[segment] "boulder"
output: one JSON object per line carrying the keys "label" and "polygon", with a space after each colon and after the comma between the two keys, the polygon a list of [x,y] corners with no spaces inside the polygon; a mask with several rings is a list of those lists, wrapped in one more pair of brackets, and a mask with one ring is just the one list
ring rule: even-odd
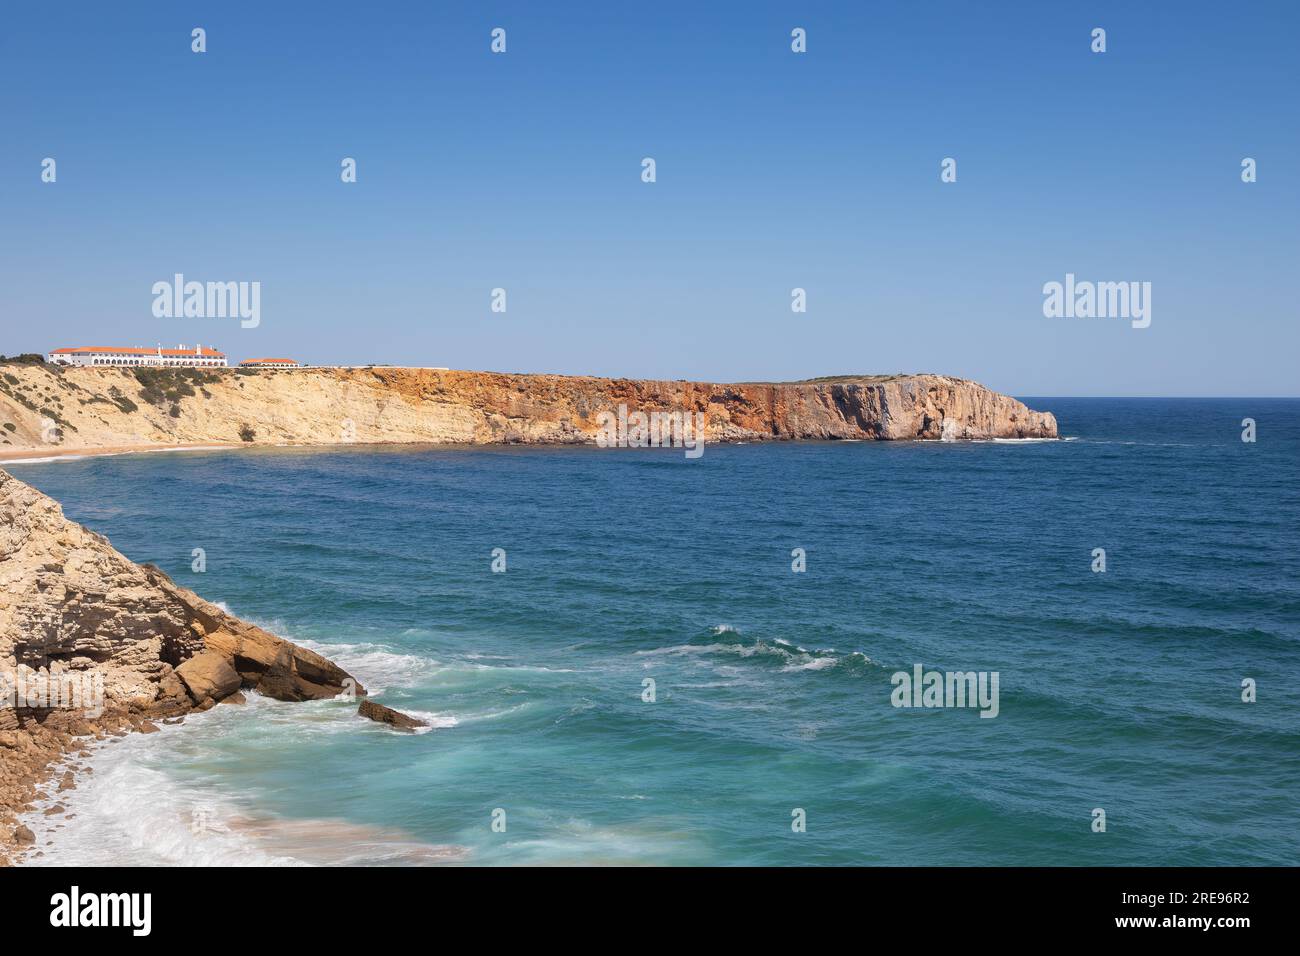
{"label": "boulder", "polygon": [[208,700],[218,701],[239,690],[242,682],[240,676],[224,655],[216,651],[208,650],[195,655],[178,666],[175,673],[183,681],[191,696],[198,705]]}
{"label": "boulder", "polygon": [[[364,688],[339,667],[318,654],[257,628],[226,616],[218,618],[214,615],[208,622],[211,626],[205,638],[206,646],[228,657],[245,685],[277,700],[296,701],[329,699],[348,692],[363,697]],[[197,602],[199,612],[222,612],[205,602]]]}
{"label": "boulder", "polygon": [[360,716],[388,725],[396,729],[412,731],[429,725],[425,722],[365,698],[360,704],[358,712]]}

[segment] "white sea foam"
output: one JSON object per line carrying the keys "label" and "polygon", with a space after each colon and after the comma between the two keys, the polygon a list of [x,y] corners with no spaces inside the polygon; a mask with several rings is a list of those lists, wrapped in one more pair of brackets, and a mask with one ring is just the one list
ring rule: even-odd
{"label": "white sea foam", "polygon": [[[783,672],[827,670],[843,663],[871,663],[871,658],[858,651],[843,655],[833,648],[811,650],[783,638],[773,638],[770,643],[760,640],[751,642],[694,644],[689,643],[633,652],[634,656],[645,658],[686,657],[701,660],[706,657],[726,655],[749,659],[761,657],[771,657],[784,663]],[[729,669],[717,665],[714,671],[720,675]]]}
{"label": "white sea foam", "polygon": [[[181,725],[163,725],[159,734],[133,734],[92,745],[90,758],[74,758],[68,763],[89,765],[91,772],[78,772],[76,789],[45,794],[23,821],[36,833],[38,857],[31,855],[26,862],[36,865],[89,866],[128,865],[276,866],[393,863],[412,865],[456,862],[468,858],[466,847],[426,845],[402,831],[332,819],[289,819],[257,811],[254,795],[219,791],[202,782],[187,782],[171,765],[201,755],[227,735],[248,731],[249,722],[279,724],[273,732],[291,737],[293,732],[318,735],[324,728],[344,733],[367,732],[372,724],[361,725],[348,709],[327,702],[285,703],[250,694],[246,705],[222,705],[208,712],[189,715]],[[448,714],[416,714],[441,726],[453,726],[456,720]],[[58,803],[65,812],[47,817],[43,811]]]}
{"label": "white sea foam", "polygon": [[825,669],[839,663],[839,659],[833,656],[815,657],[802,662],[792,662],[784,667],[783,670],[788,671],[797,671],[806,670],[813,671]]}
{"label": "white sea foam", "polygon": [[328,658],[356,677],[371,695],[378,695],[391,688],[417,686],[447,669],[444,664],[430,657],[397,652],[383,646],[369,643],[352,644],[320,642],[295,638],[295,643]]}
{"label": "white sea foam", "polygon": [[[131,735],[98,745],[87,762],[94,772],[78,774],[76,788],[39,801],[25,822],[37,835],[36,849],[44,854],[27,860],[34,865],[76,866],[143,865],[292,865],[298,861],[262,850],[250,837],[232,830],[223,822],[235,814],[234,805],[219,795],[188,786],[152,765],[181,727],[165,727],[157,735]],[[63,814],[45,817],[42,810],[57,803],[67,808]]]}
{"label": "white sea foam", "polygon": [[[458,726],[460,721],[456,716],[446,713],[419,710],[404,708],[401,713],[425,722],[426,726],[414,729],[413,733],[420,734],[428,733],[437,729],[444,729]],[[402,733],[407,732],[394,730],[394,732]]]}

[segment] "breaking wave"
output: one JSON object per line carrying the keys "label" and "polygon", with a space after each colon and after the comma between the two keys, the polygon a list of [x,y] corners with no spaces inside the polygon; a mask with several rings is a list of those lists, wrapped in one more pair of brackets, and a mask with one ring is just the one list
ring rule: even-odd
{"label": "breaking wave", "polygon": [[644,658],[666,657],[737,658],[776,668],[783,672],[832,670],[843,674],[860,674],[878,666],[866,654],[857,651],[843,652],[833,648],[817,649],[808,648],[782,638],[765,639],[747,636],[731,625],[718,624],[707,633],[685,643],[635,652],[636,656]]}

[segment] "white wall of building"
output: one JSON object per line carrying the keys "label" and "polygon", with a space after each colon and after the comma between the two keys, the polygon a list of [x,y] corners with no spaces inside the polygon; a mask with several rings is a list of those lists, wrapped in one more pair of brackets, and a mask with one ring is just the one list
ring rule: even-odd
{"label": "white wall of building", "polygon": [[226,367],[229,363],[224,355],[214,356],[195,353],[182,355],[162,354],[161,350],[149,351],[130,349],[115,350],[106,349],[101,351],[69,353],[48,353],[46,359],[49,363],[82,366],[113,366],[120,367],[143,366],[196,367]]}

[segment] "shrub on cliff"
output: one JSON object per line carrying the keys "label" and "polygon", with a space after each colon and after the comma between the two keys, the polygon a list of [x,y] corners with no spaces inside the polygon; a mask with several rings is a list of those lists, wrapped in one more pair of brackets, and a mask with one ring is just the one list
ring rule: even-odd
{"label": "shrub on cliff", "polygon": [[112,401],[122,412],[129,413],[135,412],[138,408],[136,404],[122,393],[115,385],[109,388],[109,394]]}
{"label": "shrub on cliff", "polygon": [[143,386],[141,397],[149,403],[161,407],[178,403],[181,398],[195,396],[195,385],[211,384],[220,380],[220,374],[195,368],[177,367],[140,367],[131,369],[137,381]]}
{"label": "shrub on cliff", "polygon": [[255,430],[249,425],[245,423],[239,428],[239,436],[243,442],[253,442],[256,436]]}

